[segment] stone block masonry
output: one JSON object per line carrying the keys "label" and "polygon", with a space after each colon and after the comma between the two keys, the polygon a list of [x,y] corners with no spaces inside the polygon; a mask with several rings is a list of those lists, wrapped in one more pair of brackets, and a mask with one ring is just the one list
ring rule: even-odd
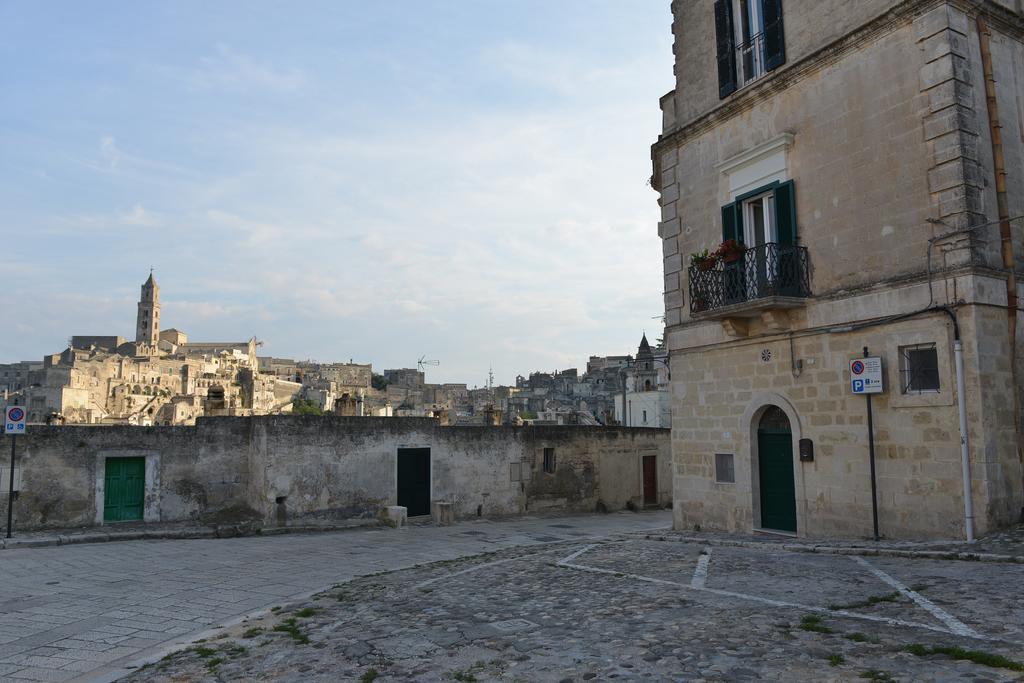
{"label": "stone block masonry", "polygon": [[[150,522],[192,521],[209,524],[254,519],[271,526],[326,524],[357,520],[374,523],[386,507],[410,505],[408,495],[426,500],[424,515],[435,500],[448,502],[454,518],[513,515],[539,510],[572,511],[614,510],[644,504],[643,458],[656,458],[656,505],[671,502],[671,465],[669,429],[586,427],[441,427],[435,419],[314,416],[202,417],[194,427],[36,427],[18,442],[18,460],[23,473],[22,489],[15,502],[16,530],[90,526],[108,523],[112,504],[121,505],[130,518]],[[143,458],[145,475],[134,480],[107,478],[110,458]],[[399,452],[425,453],[429,464],[417,475],[400,468]],[[9,453],[9,437],[0,437],[0,449]],[[130,489],[134,489],[140,501],[134,508]],[[651,482],[648,477],[647,501],[651,505]],[[0,500],[6,506],[5,485]]]}

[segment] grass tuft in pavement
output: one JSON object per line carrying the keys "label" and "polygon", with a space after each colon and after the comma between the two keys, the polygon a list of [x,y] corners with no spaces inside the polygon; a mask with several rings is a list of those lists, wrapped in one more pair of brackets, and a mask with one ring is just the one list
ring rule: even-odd
{"label": "grass tuft in pavement", "polygon": [[821,624],[821,617],[814,614],[809,614],[802,617],[799,627],[802,630],[811,632],[826,633],[832,633],[833,630]]}
{"label": "grass tuft in pavement", "polygon": [[914,644],[903,647],[904,651],[917,656],[945,655],[957,660],[964,660],[994,668],[1001,668],[1024,673],[1024,663],[1011,660],[1001,655],[981,651],[969,650],[954,646],[927,646],[920,644]]}
{"label": "grass tuft in pavement", "polygon": [[305,607],[295,612],[295,615],[300,618],[308,618],[313,616],[321,610],[311,607]]}
{"label": "grass tuft in pavement", "polygon": [[875,669],[871,669],[864,671],[860,674],[859,678],[866,679],[874,683],[893,683],[895,680],[886,672]]}
{"label": "grass tuft in pavement", "polygon": [[845,662],[843,655],[839,654],[833,654],[828,656],[828,661],[830,666],[835,667]]}
{"label": "grass tuft in pavement", "polygon": [[850,603],[844,605],[836,604],[829,604],[827,608],[834,611],[870,607],[880,603],[887,602],[895,603],[900,601],[901,593],[896,592],[886,594],[869,596],[867,599]]}
{"label": "grass tuft in pavement", "polygon": [[365,672],[363,674],[360,678],[360,683],[371,683],[377,679],[380,673],[374,668],[370,668]]}
{"label": "grass tuft in pavement", "polygon": [[294,616],[284,620],[273,628],[273,631],[278,632],[286,633],[295,641],[300,644],[307,644],[311,641],[308,636],[297,624],[297,620]]}
{"label": "grass tuft in pavement", "polygon": [[878,644],[880,640],[877,636],[868,636],[859,632],[855,632],[846,635],[845,637],[853,642]]}

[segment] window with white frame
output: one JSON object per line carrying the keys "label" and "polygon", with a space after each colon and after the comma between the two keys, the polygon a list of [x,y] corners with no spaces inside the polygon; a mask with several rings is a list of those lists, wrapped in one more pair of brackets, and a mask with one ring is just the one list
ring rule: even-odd
{"label": "window with white frame", "polygon": [[764,20],[763,8],[761,0],[733,0],[734,29],[737,57],[737,79],[740,87],[765,74],[765,64],[763,44]]}
{"label": "window with white frame", "polygon": [[760,195],[741,201],[741,209],[743,213],[743,243],[750,246],[755,246],[777,242],[775,210],[775,191],[773,189]]}

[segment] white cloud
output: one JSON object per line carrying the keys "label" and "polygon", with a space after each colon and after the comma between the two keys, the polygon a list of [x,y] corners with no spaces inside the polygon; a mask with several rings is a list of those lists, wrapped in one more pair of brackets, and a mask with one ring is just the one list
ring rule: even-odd
{"label": "white cloud", "polygon": [[199,67],[186,74],[187,81],[192,87],[200,89],[223,89],[268,91],[280,93],[290,93],[300,90],[307,85],[308,78],[302,70],[295,68],[279,68],[266,63],[260,63],[251,57],[233,50],[225,44],[217,44],[215,54],[201,58]]}
{"label": "white cloud", "polygon": [[145,209],[142,204],[136,203],[130,211],[122,211],[120,214],[120,222],[125,225],[143,227],[155,227],[159,225],[160,221],[157,216]]}
{"label": "white cloud", "polygon": [[638,72],[647,62],[637,59],[629,61],[607,59],[603,64],[595,63],[590,55],[546,49],[541,46],[514,40],[506,40],[486,47],[482,51],[480,59],[499,75],[516,80],[524,84],[540,87],[562,96],[589,99],[602,96],[602,92],[619,87],[636,77]]}
{"label": "white cloud", "polygon": [[115,139],[110,136],[103,136],[100,141],[100,157],[107,166],[111,168],[116,167],[123,156],[122,152],[117,147]]}

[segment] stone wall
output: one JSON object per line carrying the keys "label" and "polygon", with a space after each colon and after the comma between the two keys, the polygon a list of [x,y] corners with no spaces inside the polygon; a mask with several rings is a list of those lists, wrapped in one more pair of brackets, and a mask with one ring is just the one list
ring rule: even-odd
{"label": "stone wall", "polygon": [[[146,457],[145,521],[225,521],[251,514],[267,523],[312,524],[375,518],[382,507],[397,504],[397,449],[429,447],[431,454],[431,499],[450,501],[457,517],[514,515],[539,510],[593,511],[601,507],[611,510],[642,504],[642,456],[657,457],[659,505],[672,501],[669,430],[577,427],[440,427],[436,420],[419,418],[347,418],[331,416],[265,416],[249,418],[201,418],[195,427],[31,427],[29,434],[18,439],[18,464],[22,471],[22,489],[15,503],[15,524],[18,529],[95,525],[103,522],[104,464],[108,457]],[[543,472],[543,449],[553,447],[556,467],[553,473]],[[9,454],[10,437],[0,437],[0,453]],[[6,505],[6,482],[0,500]]]}
{"label": "stone wall", "polygon": [[[814,445],[814,461],[794,463],[798,529],[805,535],[867,536],[872,526],[866,408],[866,398],[850,393],[848,364],[867,347],[885,362],[887,392],[873,397],[873,406],[880,528],[887,537],[955,537],[963,533],[962,479],[949,324],[944,317],[934,316],[853,334],[808,336],[794,340],[792,354],[804,364],[798,375],[792,370],[789,340],[762,340],[740,343],[712,352],[676,356],[673,376],[679,378],[673,439],[676,459],[676,528],[709,527],[740,531],[759,526],[756,432],[760,412],[773,404],[788,413],[796,457],[798,439],[810,438]],[[1019,490],[1020,469],[1015,460],[1008,412],[1012,409],[1008,385],[990,399],[979,387],[980,376],[1006,375],[1005,354],[986,354],[970,348],[968,368],[974,496],[980,530],[1013,522],[1022,503]],[[917,341],[938,341],[941,392],[917,395],[901,393],[898,346]],[[715,453],[735,456],[735,483],[716,483]],[[973,322],[961,321],[973,337]],[[991,490],[999,481],[1006,490]]]}

